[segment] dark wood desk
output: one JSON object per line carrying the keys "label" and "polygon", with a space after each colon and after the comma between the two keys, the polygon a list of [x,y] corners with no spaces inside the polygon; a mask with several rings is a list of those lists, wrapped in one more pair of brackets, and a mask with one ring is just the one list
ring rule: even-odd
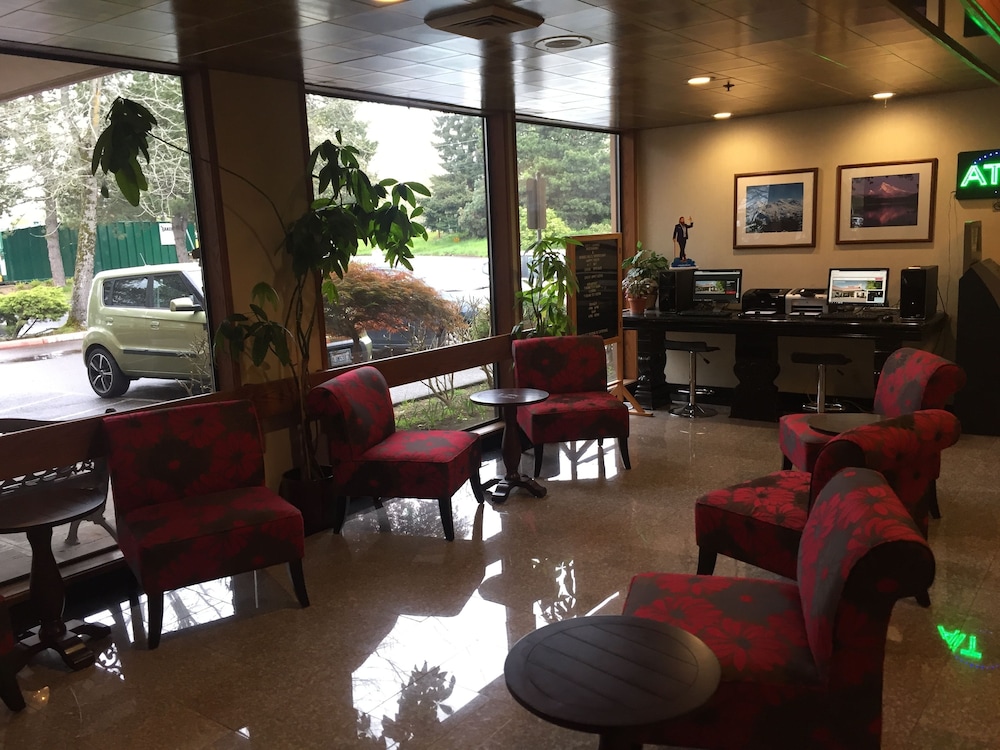
{"label": "dark wood desk", "polygon": [[865,339],[874,341],[875,349],[873,377],[876,381],[887,356],[908,343],[916,343],[944,328],[948,316],[940,312],[926,321],[862,319],[834,320],[803,316],[776,316],[742,317],[737,314],[724,318],[647,311],[644,315],[623,314],[623,329],[637,331],[637,354],[638,376],[635,398],[647,410],[670,406],[670,392],[664,373],[666,361],[664,334],[670,331],[735,335],[735,359],[734,370],[738,383],[734,390],[730,416],[738,418],[769,421],[776,421],[780,415],[777,387],[774,382],[780,371],[778,360],[778,337],[787,337]]}
{"label": "dark wood desk", "polygon": [[714,653],[697,637],[677,627],[635,616],[590,616],[561,621],[536,630],[518,641],[508,654],[504,669],[506,684],[514,699],[530,712],[551,723],[574,730],[599,734],[601,750],[642,747],[636,739],[646,727],[668,720],[698,708],[714,694],[720,679],[720,665]]}
{"label": "dark wood desk", "polygon": [[529,476],[520,474],[521,447],[518,432],[516,413],[519,406],[541,402],[548,398],[549,393],[543,390],[528,388],[503,388],[480,391],[470,395],[470,400],[476,404],[501,407],[504,423],[504,428],[501,447],[505,470],[505,475],[489,482],[484,486],[489,487],[496,486],[491,491],[494,502],[504,502],[514,487],[522,487],[536,497],[543,497],[546,493],[546,488]]}
{"label": "dark wood desk", "polygon": [[16,672],[37,652],[50,648],[58,652],[68,667],[77,670],[92,665],[96,656],[80,636],[96,639],[109,636],[109,626],[78,621],[64,622],[62,616],[64,606],[65,588],[51,546],[53,527],[87,517],[106,502],[106,488],[79,487],[70,480],[41,483],[38,487],[0,496],[0,534],[25,533],[32,551],[29,585],[31,600],[39,616],[40,624],[30,636],[18,642],[13,659]]}

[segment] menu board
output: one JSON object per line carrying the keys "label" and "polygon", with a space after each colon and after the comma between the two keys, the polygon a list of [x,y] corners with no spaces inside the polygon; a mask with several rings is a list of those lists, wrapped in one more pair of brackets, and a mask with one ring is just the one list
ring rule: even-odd
{"label": "menu board", "polygon": [[569,311],[577,334],[600,334],[605,340],[619,338],[621,325],[620,278],[621,268],[621,238],[619,234],[577,237],[581,244],[566,246],[570,266],[574,271],[578,284],[578,292],[569,298]]}

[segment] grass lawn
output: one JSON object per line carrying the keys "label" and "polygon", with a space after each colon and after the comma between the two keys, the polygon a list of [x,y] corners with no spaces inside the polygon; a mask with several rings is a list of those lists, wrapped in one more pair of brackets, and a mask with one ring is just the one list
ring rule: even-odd
{"label": "grass lawn", "polygon": [[[461,239],[446,235],[438,238],[437,233],[430,233],[429,239],[425,241],[418,239],[414,241],[413,256],[444,256],[487,257],[487,238],[469,239]],[[358,252],[358,256],[371,256],[371,248],[361,247]]]}

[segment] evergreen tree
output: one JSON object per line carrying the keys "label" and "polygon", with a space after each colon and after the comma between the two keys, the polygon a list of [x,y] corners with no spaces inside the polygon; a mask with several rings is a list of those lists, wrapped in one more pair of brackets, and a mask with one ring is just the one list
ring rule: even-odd
{"label": "evergreen tree", "polygon": [[[434,118],[434,135],[438,139],[437,150],[444,173],[430,178],[431,197],[427,200],[424,217],[428,228],[441,232],[484,238],[486,231],[484,153],[481,119],[469,116],[447,114]],[[477,200],[482,203],[483,209],[469,208]]]}

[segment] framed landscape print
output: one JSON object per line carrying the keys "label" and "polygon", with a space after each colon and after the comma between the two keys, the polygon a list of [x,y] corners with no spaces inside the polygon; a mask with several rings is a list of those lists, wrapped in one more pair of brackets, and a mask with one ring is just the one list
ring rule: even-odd
{"label": "framed landscape print", "polygon": [[929,242],[933,240],[937,163],[937,158],[928,160],[839,166],[837,173],[837,222],[836,243]]}
{"label": "framed landscape print", "polygon": [[818,168],[799,170],[735,175],[734,249],[781,247],[815,247],[816,209],[816,188]]}

